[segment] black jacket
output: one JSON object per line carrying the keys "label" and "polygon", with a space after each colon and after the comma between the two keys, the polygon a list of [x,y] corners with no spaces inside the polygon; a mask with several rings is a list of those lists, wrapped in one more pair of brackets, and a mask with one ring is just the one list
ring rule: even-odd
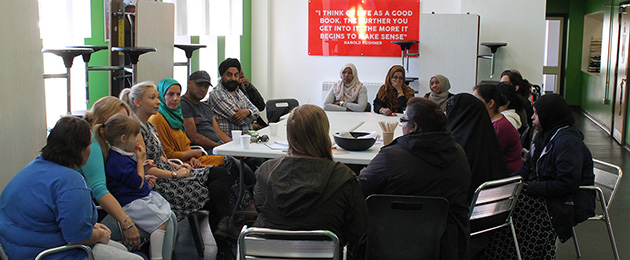
{"label": "black jacket", "polygon": [[319,229],[332,231],[338,236],[342,244],[357,242],[367,229],[367,207],[362,193],[356,181],[356,175],[347,167],[341,163],[325,159],[299,158],[286,156],[281,158],[269,160],[260,166],[256,173],[257,182],[254,191],[255,204],[259,214],[254,226],[290,230],[312,230]]}
{"label": "black jacket", "polygon": [[531,195],[545,197],[554,229],[563,243],[572,236],[571,227],[594,215],[595,203],[595,192],[577,189],[582,185],[594,185],[593,163],[591,154],[583,141],[583,136],[575,126],[559,128],[554,135],[543,149],[539,159],[531,158],[536,150],[541,148],[533,146],[524,163],[522,168],[514,174],[521,175],[525,180],[529,180],[526,192]]}
{"label": "black jacket", "polygon": [[455,142],[450,132],[415,133],[402,136],[396,139],[389,145],[382,148],[378,154],[359,175],[359,182],[365,196],[373,194],[388,194],[445,197],[449,203],[449,210],[447,220],[447,227],[441,242],[441,259],[467,259],[467,248],[469,237],[468,204],[467,195],[471,180],[471,174],[466,155],[461,146]]}

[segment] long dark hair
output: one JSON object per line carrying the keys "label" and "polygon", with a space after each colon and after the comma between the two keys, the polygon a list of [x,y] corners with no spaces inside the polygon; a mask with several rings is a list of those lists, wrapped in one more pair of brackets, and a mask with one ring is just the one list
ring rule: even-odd
{"label": "long dark hair", "polygon": [[56,163],[60,165],[75,169],[81,166],[85,163],[81,153],[91,144],[91,137],[90,126],[86,120],[69,116],[65,116],[58,120],[54,127],[50,132],[47,138],[47,143],[41,150],[41,155],[43,159]]}
{"label": "long dark hair", "polygon": [[499,107],[504,105],[507,104],[507,99],[503,96],[500,94],[498,89],[495,85],[489,84],[480,84],[474,87],[474,88],[480,96],[484,99],[484,103],[488,103],[491,101],[489,100],[494,100],[495,105],[494,106],[494,112],[497,113],[499,112]]}

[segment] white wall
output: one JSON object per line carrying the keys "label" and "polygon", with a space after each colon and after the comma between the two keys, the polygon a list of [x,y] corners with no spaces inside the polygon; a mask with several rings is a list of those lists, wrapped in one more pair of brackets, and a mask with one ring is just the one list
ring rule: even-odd
{"label": "white wall", "polygon": [[22,1],[3,1],[0,10],[0,36],[0,70],[3,74],[0,78],[0,88],[3,93],[0,97],[0,111],[3,111],[2,118],[2,127],[0,127],[0,164],[3,168],[0,172],[0,192],[17,172],[38,155],[41,148],[45,144],[46,132],[46,126],[43,69],[43,63],[38,23],[38,5],[37,0],[26,0]]}
{"label": "white wall", "polygon": [[[461,0],[461,13],[475,13],[480,15],[480,43],[487,42],[507,42],[507,46],[499,48],[495,56],[495,72],[493,80],[499,80],[500,74],[504,69],[518,69],[522,75],[532,83],[541,84],[544,55],[546,0],[509,1],[501,0]],[[479,60],[478,67],[478,81],[490,79],[490,60]],[[479,54],[490,54],[489,48],[480,45]]]}
{"label": "white wall", "polygon": [[[321,104],[321,85],[323,81],[338,81],[340,67],[349,61],[357,66],[359,77],[363,82],[384,82],[387,70],[394,64],[400,64],[400,58],[394,57],[309,56],[307,52],[308,26],[308,0],[257,0],[252,2],[252,81],[266,98],[296,97],[302,104],[306,103]],[[504,68],[518,68],[526,78],[537,79],[542,78],[542,66],[544,47],[544,34],[545,0],[517,1],[504,2],[499,0],[421,0],[421,13],[464,13],[468,12],[481,14],[480,41],[504,41],[509,43],[506,53],[499,51],[496,67],[498,74]],[[479,65],[480,71],[478,80],[487,79],[489,71],[489,63],[480,60]],[[417,76],[419,59],[411,58],[409,76]],[[515,27],[508,31],[500,29],[508,26]],[[425,93],[429,89],[420,89],[419,93]],[[418,87],[417,83],[412,83],[411,87]],[[480,55],[486,51],[480,48]]]}

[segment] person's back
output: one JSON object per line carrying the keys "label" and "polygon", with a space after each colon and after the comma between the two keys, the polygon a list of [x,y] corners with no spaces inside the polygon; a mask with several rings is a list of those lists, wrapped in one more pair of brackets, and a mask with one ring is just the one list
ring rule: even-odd
{"label": "person's back", "polygon": [[383,147],[379,153],[359,175],[359,183],[365,196],[373,194],[388,194],[442,197],[447,199],[449,203],[449,209],[447,217],[447,228],[441,240],[440,259],[463,259],[467,257],[467,249],[469,233],[468,206],[467,196],[471,180],[471,175],[466,155],[462,147],[456,143],[451,134],[445,130],[446,119],[436,103],[428,99],[422,98],[414,98],[409,101],[405,115],[402,119],[404,135],[394,140],[390,145]]}
{"label": "person's back", "polygon": [[308,104],[294,108],[287,120],[287,140],[290,145],[286,156],[264,162],[256,172],[257,183],[254,189],[254,199],[259,215],[254,225],[260,227],[295,230],[329,230],[335,233],[339,238],[342,246],[351,243],[357,242],[367,229],[367,206],[362,193],[356,181],[354,173],[346,166],[338,162],[333,162],[329,132],[329,124],[328,119],[323,109],[317,106]]}
{"label": "person's back", "polygon": [[352,171],[343,164],[324,159],[284,157],[266,162],[259,169],[256,174],[257,182],[254,192],[255,201],[259,214],[254,226],[283,229],[298,230],[309,230],[318,229],[329,230],[337,234],[341,241],[356,242],[362,234],[366,225],[366,220],[355,215],[366,217],[365,206],[352,204],[358,199],[362,200],[363,196],[355,180],[355,176]]}
{"label": "person's back", "polygon": [[[442,251],[443,259],[458,259],[457,255],[461,256],[465,255],[465,247],[462,243],[467,244],[466,239],[469,231],[467,194],[470,184],[470,172],[465,153],[448,132],[436,132],[434,133],[405,135],[396,139],[392,144],[383,148],[371,164],[361,172],[359,178],[361,186],[366,197],[372,194],[387,194],[444,197],[449,201],[449,212],[447,218],[447,228],[441,243],[449,243],[440,247],[444,248],[464,250],[459,252],[455,251],[446,252]],[[449,256],[445,252],[454,254]]]}
{"label": "person's back", "polygon": [[[81,242],[91,235],[93,223],[97,220],[96,210],[91,201],[91,191],[80,174],[73,170],[38,157],[15,176],[4,189],[0,198],[0,240],[10,259],[33,259],[39,252],[54,247],[66,245],[68,242],[75,243]],[[78,250],[72,250],[67,252],[56,254],[54,259],[80,259],[85,257],[85,253]],[[63,219],[79,219],[71,216],[87,216],[82,221],[69,223]],[[75,228],[64,230],[64,223],[68,229],[72,224]],[[61,208],[66,209],[72,209],[72,211],[57,211]],[[83,239],[75,239],[79,236]]]}

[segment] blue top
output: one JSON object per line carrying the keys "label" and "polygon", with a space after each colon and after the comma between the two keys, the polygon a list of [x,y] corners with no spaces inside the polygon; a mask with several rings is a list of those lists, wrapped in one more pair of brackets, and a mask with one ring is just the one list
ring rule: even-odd
{"label": "blue top", "polygon": [[106,180],[105,171],[104,160],[100,144],[95,136],[92,137],[92,144],[90,145],[91,151],[87,163],[82,167],[77,170],[84,176],[92,191],[94,199],[98,201],[100,198],[109,192],[106,185]]}
{"label": "blue top", "polygon": [[[137,161],[110,148],[108,157],[105,164],[105,168],[107,175],[107,187],[113,196],[117,199],[121,206],[126,205],[134,200],[147,196],[151,190],[146,180],[139,176],[137,170]],[[144,182],[142,188],[139,187]]]}
{"label": "blue top", "polygon": [[[97,212],[92,200],[91,191],[81,175],[73,169],[45,160],[39,155],[35,160],[26,165],[8,184],[0,196],[0,242],[3,246],[10,259],[33,259],[41,251],[51,248],[84,241],[92,237],[93,227],[97,220]],[[86,255],[83,251],[77,249],[61,252],[53,255],[50,259],[85,259]]]}

